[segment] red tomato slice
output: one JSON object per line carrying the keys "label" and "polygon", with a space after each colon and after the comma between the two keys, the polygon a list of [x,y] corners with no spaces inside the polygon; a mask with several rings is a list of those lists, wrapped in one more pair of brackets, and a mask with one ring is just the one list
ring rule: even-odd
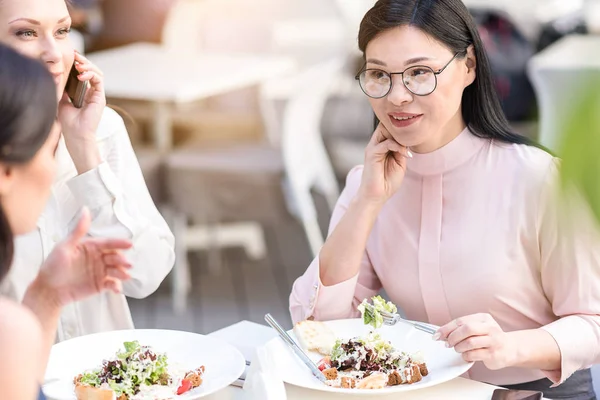
{"label": "red tomato slice", "polygon": [[192,384],[190,380],[186,379],[183,379],[180,386],[177,390],[177,395],[180,395],[188,391],[192,388]]}
{"label": "red tomato slice", "polygon": [[331,368],[331,360],[329,357],[325,357],[319,361],[318,365],[317,365],[319,370],[321,371]]}

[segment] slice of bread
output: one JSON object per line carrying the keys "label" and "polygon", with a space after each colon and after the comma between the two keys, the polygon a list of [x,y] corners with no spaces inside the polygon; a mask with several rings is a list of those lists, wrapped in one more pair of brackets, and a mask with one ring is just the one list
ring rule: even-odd
{"label": "slice of bread", "polygon": [[117,397],[114,391],[110,389],[100,388],[90,386],[86,384],[81,383],[82,375],[79,375],[74,378],[73,382],[75,385],[75,393],[77,400],[128,400],[127,395],[124,394],[119,397]]}
{"label": "slice of bread", "polygon": [[381,389],[385,387],[388,382],[388,377],[385,373],[376,372],[364,378],[357,383],[356,386],[357,389]]}
{"label": "slice of bread", "polygon": [[294,332],[301,346],[307,351],[315,351],[323,355],[330,355],[337,338],[334,333],[325,323],[318,321],[305,320],[298,323],[294,326]]}
{"label": "slice of bread", "polygon": [[110,389],[103,389],[89,386],[85,385],[77,385],[75,388],[75,392],[77,400],[117,400],[117,398],[114,391]]}

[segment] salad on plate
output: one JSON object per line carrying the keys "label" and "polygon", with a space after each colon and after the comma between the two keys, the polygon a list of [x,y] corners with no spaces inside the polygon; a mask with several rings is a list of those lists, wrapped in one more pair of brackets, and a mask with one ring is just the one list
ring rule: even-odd
{"label": "salad on plate", "polygon": [[318,363],[318,367],[326,377],[326,384],[332,387],[354,389],[378,389],[386,387],[419,382],[429,373],[424,357],[420,352],[410,353],[399,350],[381,336],[378,330],[383,324],[383,318],[380,312],[397,313],[397,308],[392,302],[386,302],[381,296],[374,296],[372,305],[366,299],[357,307],[363,317],[363,323],[374,328],[365,335],[353,337],[349,339],[338,338],[325,322],[307,320],[297,323],[294,328],[294,332],[302,347],[309,351],[314,351],[324,356]]}
{"label": "salad on plate", "polygon": [[428,375],[428,370],[423,356],[418,352],[411,354],[401,351],[393,347],[390,342],[385,340],[376,332],[371,332],[367,335],[346,340],[339,339],[335,342],[331,354],[325,357],[319,362],[318,366],[327,379],[327,384],[334,387],[366,389],[374,389],[403,384],[410,384],[418,382],[424,377]]}
{"label": "salad on plate", "polygon": [[177,395],[183,394],[201,385],[203,381],[205,367],[203,366],[191,371],[169,364],[166,354],[158,353],[148,346],[141,346],[137,340],[130,342],[124,342],[124,351],[118,351],[115,358],[103,361],[101,367],[82,373],[74,378],[75,393],[78,400],[159,400],[173,399]]}

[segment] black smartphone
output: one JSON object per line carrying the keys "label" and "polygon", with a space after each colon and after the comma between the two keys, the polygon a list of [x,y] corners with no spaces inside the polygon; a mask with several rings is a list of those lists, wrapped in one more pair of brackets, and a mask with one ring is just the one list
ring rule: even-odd
{"label": "black smartphone", "polygon": [[70,71],[68,79],[65,87],[65,91],[69,97],[73,105],[77,108],[81,108],[83,104],[84,97],[87,90],[88,85],[88,81],[80,81],[78,78],[79,73],[75,67],[75,62]]}
{"label": "black smartphone", "polygon": [[501,389],[497,389],[493,391],[492,400],[541,400],[543,397],[543,393],[538,391],[518,390]]}

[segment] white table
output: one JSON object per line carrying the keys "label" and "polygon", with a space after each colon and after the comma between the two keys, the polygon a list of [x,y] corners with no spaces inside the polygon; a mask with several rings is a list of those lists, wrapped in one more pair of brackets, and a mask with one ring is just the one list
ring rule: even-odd
{"label": "white table", "polygon": [[[462,400],[490,400],[493,392],[497,387],[462,378],[458,378],[449,382],[429,388],[401,393],[392,394],[385,396],[380,395],[360,397],[361,400]],[[348,399],[349,396],[338,394],[315,391],[301,388],[286,384],[287,400],[335,400]],[[224,390],[206,398],[206,400],[260,400],[258,399],[252,399],[249,394],[242,389],[237,387],[230,386]]]}
{"label": "white table", "polygon": [[590,35],[572,35],[564,38],[555,43],[533,57],[528,64],[528,73],[537,95],[540,118],[540,132],[539,139],[541,143],[552,150],[558,150],[561,136],[561,124],[564,120],[565,112],[579,97],[577,90],[585,87],[594,79],[597,83],[600,78],[600,36]]}
{"label": "white table", "polygon": [[[412,391],[403,394],[397,393],[386,396],[360,397],[365,400],[413,400],[450,400],[454,399],[467,400],[489,400],[497,387],[475,381],[462,378],[457,378],[446,383],[429,388]],[[237,347],[248,361],[252,361],[255,349],[271,340],[276,334],[272,329],[266,326],[246,321],[242,321],[213,333],[209,335],[226,341]],[[343,395],[309,390],[286,384],[286,389],[288,400],[337,400],[349,397]],[[205,399],[209,400],[252,400],[249,394],[239,387],[231,386]]]}
{"label": "white table", "polygon": [[156,147],[164,152],[172,146],[172,132],[170,108],[172,104],[191,102],[222,94],[258,84],[293,71],[295,66],[293,59],[284,57],[237,54],[210,54],[170,49],[157,44],[145,43],[138,43],[89,54],[88,58],[102,70],[104,77],[105,90],[108,97],[130,100],[150,101],[154,105],[153,122],[153,133]]}

